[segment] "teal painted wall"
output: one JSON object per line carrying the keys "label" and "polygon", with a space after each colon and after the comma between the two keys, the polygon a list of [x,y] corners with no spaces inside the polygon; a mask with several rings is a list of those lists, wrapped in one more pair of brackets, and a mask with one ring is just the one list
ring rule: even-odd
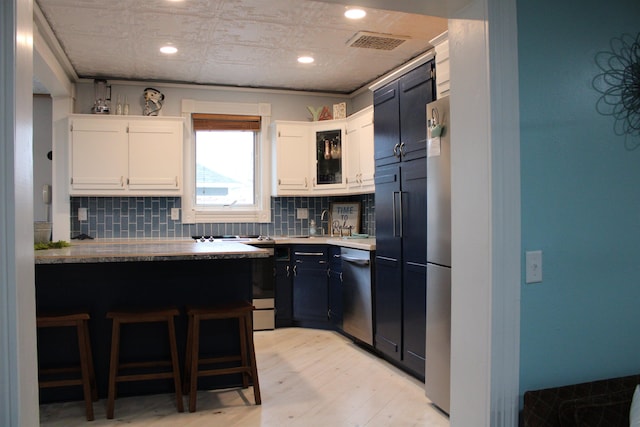
{"label": "teal painted wall", "polygon": [[[625,150],[625,139],[613,133],[613,118],[598,114],[595,107],[599,95],[592,87],[592,79],[599,71],[595,62],[596,52],[610,50],[610,40],[627,32],[636,36],[640,30],[640,1],[634,0],[599,1],[518,0],[518,40],[520,85],[523,271],[521,301],[521,344],[520,391],[524,391],[640,372],[640,148],[633,151]],[[543,250],[543,283],[524,284],[524,251]]]}

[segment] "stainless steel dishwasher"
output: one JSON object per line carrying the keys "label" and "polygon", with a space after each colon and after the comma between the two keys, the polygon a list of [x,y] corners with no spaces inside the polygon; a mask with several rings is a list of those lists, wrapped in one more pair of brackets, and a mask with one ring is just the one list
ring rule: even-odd
{"label": "stainless steel dishwasher", "polygon": [[371,252],[364,250],[345,248],[341,248],[343,284],[343,331],[356,339],[373,346],[372,290],[371,285],[372,271]]}

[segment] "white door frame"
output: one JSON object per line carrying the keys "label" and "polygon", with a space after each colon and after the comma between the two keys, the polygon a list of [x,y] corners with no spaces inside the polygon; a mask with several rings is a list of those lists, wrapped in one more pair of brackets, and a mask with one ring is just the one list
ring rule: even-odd
{"label": "white door frame", "polygon": [[[518,402],[520,287],[520,188],[516,0],[468,0],[468,6],[459,8],[460,0],[449,0],[456,10],[448,13],[451,58],[452,144],[458,145],[452,150],[453,232],[452,370],[451,426],[517,425]],[[32,236],[32,195],[31,160],[32,116],[31,93],[33,26],[33,0],[9,0],[1,3],[0,69],[3,77],[0,81],[0,139],[0,173],[3,185],[0,191],[0,347],[4,349],[0,361],[0,424],[9,426],[38,425],[38,404],[35,362],[35,311]],[[394,4],[401,5],[405,10],[428,14],[432,4],[442,11],[442,2],[426,1],[360,0],[349,3],[394,9]]]}
{"label": "white door frame", "polygon": [[32,117],[33,21],[32,0],[11,0],[0,3],[0,136],[0,330],[0,425],[13,427],[39,425],[36,346],[35,300],[33,239],[33,192]]}

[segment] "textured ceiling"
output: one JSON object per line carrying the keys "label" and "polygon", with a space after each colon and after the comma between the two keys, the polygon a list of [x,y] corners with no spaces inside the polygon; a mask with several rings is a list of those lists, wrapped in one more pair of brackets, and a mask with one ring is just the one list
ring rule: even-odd
{"label": "textured ceiling", "polygon": [[[446,30],[446,19],[403,13],[369,9],[364,20],[352,21],[344,18],[344,5],[305,0],[36,0],[74,69],[78,77],[144,81],[182,82],[188,83],[351,93],[431,48],[429,40]],[[348,41],[359,31],[405,36],[410,38],[391,51],[346,46]],[[159,47],[169,43],[180,50],[170,57],[159,53]],[[298,64],[296,58],[302,54],[315,56],[316,61],[309,65]]]}

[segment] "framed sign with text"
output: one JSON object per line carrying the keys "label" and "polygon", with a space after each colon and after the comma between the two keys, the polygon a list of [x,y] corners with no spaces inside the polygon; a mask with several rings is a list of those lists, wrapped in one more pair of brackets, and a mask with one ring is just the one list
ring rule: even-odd
{"label": "framed sign with text", "polygon": [[355,233],[359,233],[360,227],[360,218],[361,202],[335,202],[330,204],[330,225],[331,223],[330,234],[333,236],[347,236]]}

